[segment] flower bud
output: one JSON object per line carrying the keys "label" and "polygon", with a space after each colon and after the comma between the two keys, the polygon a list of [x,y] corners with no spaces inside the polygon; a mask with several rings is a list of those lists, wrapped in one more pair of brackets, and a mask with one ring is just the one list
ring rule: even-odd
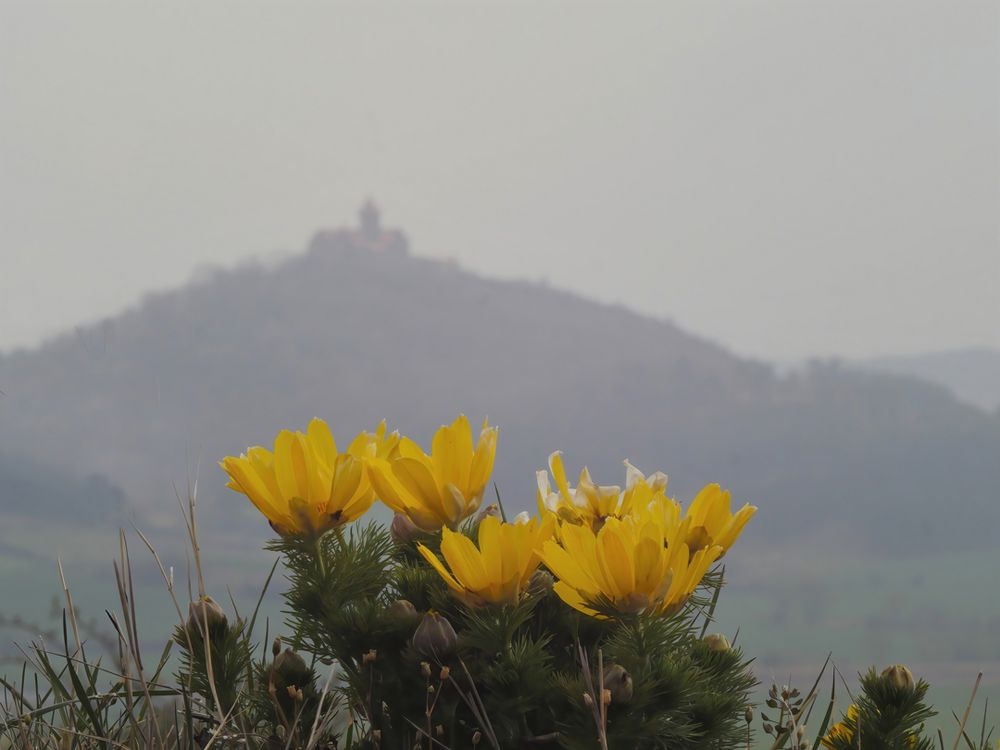
{"label": "flower bud", "polygon": [[714,633],[705,636],[702,640],[705,645],[713,652],[725,652],[730,650],[730,643],[724,634]]}
{"label": "flower bud", "polygon": [[752,705],[746,705],[744,713],[744,719],[747,724],[752,723],[754,716],[754,711]]}
{"label": "flower bud", "polygon": [[480,730],[476,730],[473,734],[472,739],[472,743],[475,747],[480,744],[482,738],[482,734]]}
{"label": "flower bud", "polygon": [[449,620],[435,612],[431,611],[424,615],[414,634],[412,641],[414,647],[421,655],[439,658],[444,658],[453,652],[457,643],[457,635]]}
{"label": "flower bud", "polygon": [[903,691],[912,691],[915,686],[914,678],[911,671],[904,665],[900,664],[896,664],[886,668],[881,674],[881,678],[886,681],[898,690]]}
{"label": "flower bud", "polygon": [[279,676],[284,684],[303,685],[309,681],[310,673],[309,667],[301,656],[288,647],[273,660],[272,669],[275,674]]}
{"label": "flower bud", "polygon": [[605,669],[603,675],[604,686],[609,691],[612,704],[626,704],[630,702],[633,696],[634,687],[632,678],[628,671],[618,664],[610,664]]}
{"label": "flower bud", "polygon": [[224,632],[228,624],[227,618],[223,609],[216,601],[209,596],[205,595],[189,604],[189,615],[187,623],[187,631],[192,634],[201,634],[207,631],[210,636],[215,633]]}
{"label": "flower bud", "polygon": [[546,571],[540,569],[535,571],[529,580],[527,587],[527,593],[534,595],[541,595],[551,591],[554,584],[554,579],[552,575]]}
{"label": "flower bud", "polygon": [[276,705],[276,709],[290,716],[297,713],[306,699],[306,695],[314,695],[315,687],[315,675],[302,657],[290,649],[285,649],[275,657],[266,676],[268,693]]}
{"label": "flower bud", "polygon": [[390,604],[386,611],[387,619],[393,624],[403,628],[408,628],[416,625],[419,618],[419,614],[414,606],[409,600],[403,599],[399,599]]}
{"label": "flower bud", "polygon": [[396,513],[390,526],[390,535],[394,543],[400,546],[404,546],[422,534],[421,530],[404,514]]}

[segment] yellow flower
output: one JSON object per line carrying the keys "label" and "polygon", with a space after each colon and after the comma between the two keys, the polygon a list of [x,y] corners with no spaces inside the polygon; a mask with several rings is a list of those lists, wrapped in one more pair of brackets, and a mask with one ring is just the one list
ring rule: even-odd
{"label": "yellow flower", "polygon": [[[351,451],[340,453],[326,423],[319,419],[312,419],[306,433],[283,430],[276,436],[273,452],[259,446],[250,448],[239,457],[228,456],[219,463],[230,477],[228,487],[247,496],[268,519],[274,529],[281,534],[318,534],[354,520],[367,511],[374,501],[374,493],[365,476],[363,460]],[[384,439],[384,423],[374,437],[364,433],[352,442],[362,446]]]}
{"label": "yellow flower", "polygon": [[851,704],[848,709],[846,719],[831,726],[822,740],[822,744],[829,750],[836,750],[836,747],[851,743],[853,738],[854,731],[853,727],[857,725],[858,711],[856,705]]}
{"label": "yellow flower", "polygon": [[558,580],[553,589],[569,605],[588,615],[600,617],[598,606],[606,602],[622,613],[670,614],[678,610],[695,589],[710,566],[723,553],[720,546],[705,547],[691,554],[684,541],[690,525],[686,520],[670,528],[654,521],[635,518],[608,518],[597,533],[587,525],[561,523],[558,542],[551,540],[542,545],[542,559]]}
{"label": "yellow flower", "polygon": [[423,544],[418,544],[418,550],[439,574],[453,592],[470,605],[516,603],[540,564],[540,546],[553,533],[554,521],[551,517],[541,522],[537,519],[520,519],[514,523],[505,523],[493,516],[486,516],[478,527],[478,548],[469,538],[446,527],[442,529],[441,553],[448,565],[448,569],[435,554]]}
{"label": "yellow flower", "polygon": [[388,454],[368,459],[369,476],[379,498],[394,511],[408,516],[413,523],[425,531],[435,531],[443,526],[454,529],[460,521],[472,514],[479,506],[493,467],[498,430],[484,421],[477,445],[473,446],[472,431],[468,420],[463,414],[452,425],[441,427],[434,436],[431,455],[427,455],[414,441],[403,437]]}
{"label": "yellow flower", "polygon": [[726,490],[722,490],[718,484],[711,484],[704,487],[693,500],[687,511],[685,518],[690,520],[690,531],[686,541],[693,550],[709,546],[720,546],[723,550],[723,554],[731,547],[749,520],[758,508],[745,503],[735,515],[730,512],[730,493]]}
{"label": "yellow flower", "polygon": [[822,745],[830,750],[836,750],[838,745],[849,744],[853,738],[853,733],[842,721],[830,727],[826,735],[822,740]]}
{"label": "yellow flower", "polygon": [[562,460],[562,453],[557,451],[549,456],[549,467],[557,489],[552,489],[547,471],[537,471],[537,498],[540,514],[553,513],[562,520],[589,525],[596,530],[609,517],[625,517],[654,501],[665,500],[664,490],[667,484],[667,476],[660,471],[646,477],[626,459],[626,483],[624,492],[617,486],[599,486],[593,482],[587,468],[582,469],[576,489],[569,486]]}
{"label": "yellow flower", "polygon": [[[851,746],[855,745],[854,734],[859,718],[859,712],[856,704],[851,704],[843,720],[831,726],[820,742],[829,750],[835,750],[839,747]],[[917,732],[908,732],[905,737],[906,742],[909,747],[915,747],[918,741]]]}

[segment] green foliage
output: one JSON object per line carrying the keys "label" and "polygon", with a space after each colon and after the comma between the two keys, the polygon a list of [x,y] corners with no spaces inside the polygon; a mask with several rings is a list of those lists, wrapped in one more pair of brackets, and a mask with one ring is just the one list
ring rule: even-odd
{"label": "green foliage", "polygon": [[[311,539],[283,538],[269,545],[283,555],[286,578],[287,635],[275,639],[268,652],[254,660],[254,618],[226,617],[218,605],[199,600],[187,621],[175,630],[172,645],[181,656],[174,686],[160,680],[169,647],[150,676],[122,660],[118,672],[89,661],[64,628],[62,649],[35,648],[33,666],[48,685],[31,696],[26,684],[4,683],[0,746],[53,750],[68,746],[84,750],[142,748],[246,750],[364,750],[489,748],[496,750],[548,747],[570,750],[733,750],[752,746],[750,692],[756,683],[745,655],[720,635],[706,635],[723,585],[721,569],[712,572],[682,610],[666,616],[616,614],[608,602],[596,604],[606,618],[587,617],[568,607],[554,594],[546,574],[537,575],[517,604],[472,607],[455,597],[410,543],[394,543],[383,527],[371,524]],[[771,687],[767,708],[781,711],[766,730],[775,750],[818,750],[821,739],[832,750],[933,750],[922,725],[934,712],[924,703],[928,686],[900,668],[890,672],[863,674],[855,711],[828,733],[834,695],[814,741],[802,736],[817,701],[817,683],[805,697],[794,689]],[[424,617],[447,622],[457,635],[432,652],[414,635]],[[968,750],[983,750],[989,739],[984,718],[978,742],[961,729]]]}
{"label": "green foliage", "polygon": [[[631,677],[631,697],[626,703],[618,704],[613,700],[608,707],[607,734],[609,747],[662,748],[726,748],[745,746],[747,734],[742,715],[756,681],[749,670],[749,664],[737,648],[714,653],[696,635],[696,621],[689,616],[676,616],[671,618],[643,618],[619,625],[606,641],[602,650],[605,676],[609,673],[609,665],[618,665]],[[566,747],[577,748],[593,747],[593,721],[587,722],[585,703],[579,699],[584,691],[584,681],[572,672],[565,672],[558,681],[569,699],[559,727]]]}
{"label": "green foliage", "polygon": [[253,714],[257,722],[265,724],[271,732],[291,739],[291,747],[300,746],[316,722],[320,704],[320,690],[315,669],[298,654],[290,649],[280,650],[280,639],[276,639],[271,661],[262,660],[254,665],[254,672],[258,688],[248,693],[253,707]]}
{"label": "green foliage", "polygon": [[354,669],[361,657],[379,637],[385,625],[379,621],[378,612],[386,607],[386,597],[395,569],[395,549],[388,532],[378,524],[371,522],[366,525],[352,527],[345,534],[340,528],[318,538],[284,537],[272,542],[268,548],[284,555],[289,584],[285,597],[293,644],[322,658],[337,659],[348,669]]}
{"label": "green foliage", "polygon": [[201,695],[209,709],[227,715],[233,711],[241,694],[252,687],[252,647],[245,621],[238,618],[234,624],[224,623],[209,626],[206,633],[204,628],[196,626],[192,621],[176,627],[173,638],[175,644],[179,647],[181,663],[176,681],[188,692]]}
{"label": "green foliage", "polygon": [[[720,572],[706,578],[705,588],[683,610],[668,617],[647,615],[622,617],[609,606],[606,619],[586,617],[565,606],[553,593],[545,576],[515,605],[470,607],[452,595],[411,544],[393,544],[381,528],[371,525],[343,533],[332,532],[318,539],[280,539],[271,546],[284,555],[289,585],[285,597],[294,644],[321,659],[335,661],[342,670],[344,702],[355,716],[355,740],[383,747],[427,747],[431,738],[449,748],[469,747],[476,734],[484,745],[503,749],[546,744],[568,748],[591,748],[601,733],[611,748],[733,748],[747,741],[743,710],[755,682],[739,649],[713,651],[699,639],[700,624],[722,584]],[[423,611],[445,618],[459,635],[453,648],[421,654],[412,640]],[[616,691],[600,728],[583,696],[588,690],[599,701],[597,665],[603,661],[606,670],[617,663],[632,692]]]}
{"label": "green foliage", "polygon": [[823,744],[830,750],[850,750],[860,748],[864,750],[931,750],[935,745],[934,740],[924,734],[924,723],[937,713],[923,702],[930,686],[923,680],[894,681],[888,674],[888,669],[880,675],[873,668],[861,676],[861,690],[852,707],[824,739]]}

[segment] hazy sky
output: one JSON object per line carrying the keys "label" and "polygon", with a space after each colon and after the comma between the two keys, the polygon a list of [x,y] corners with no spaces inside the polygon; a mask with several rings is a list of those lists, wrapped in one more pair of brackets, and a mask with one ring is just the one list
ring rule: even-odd
{"label": "hazy sky", "polygon": [[1000,343],[1000,2],[659,2],[648,4],[402,4],[6,2],[0,2],[0,350],[21,345],[132,305],[146,291],[180,285],[200,267],[302,248],[316,228],[349,222],[366,193],[381,202],[388,223],[405,227],[419,255],[453,258],[482,274],[538,279],[675,321],[744,353],[783,359],[813,354],[861,355]]}

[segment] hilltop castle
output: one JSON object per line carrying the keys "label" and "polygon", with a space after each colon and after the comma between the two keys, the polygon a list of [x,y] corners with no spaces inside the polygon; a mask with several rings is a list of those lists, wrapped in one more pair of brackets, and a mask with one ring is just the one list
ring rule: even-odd
{"label": "hilltop castle", "polygon": [[404,233],[397,229],[386,229],[382,227],[379,209],[369,197],[360,209],[358,226],[318,231],[310,241],[309,252],[323,252],[331,250],[363,250],[398,257],[409,255],[409,243]]}

